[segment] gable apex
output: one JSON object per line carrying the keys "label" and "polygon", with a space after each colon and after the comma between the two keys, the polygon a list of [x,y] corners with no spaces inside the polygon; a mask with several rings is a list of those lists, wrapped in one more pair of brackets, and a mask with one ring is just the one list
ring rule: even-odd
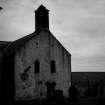
{"label": "gable apex", "polygon": [[50,31],[51,30],[45,29],[39,29],[37,30],[33,33],[23,37],[19,39],[14,41],[8,46],[4,49],[4,51],[6,55],[7,56],[8,56],[14,53],[21,47],[31,39],[36,36],[40,34],[42,32],[48,32],[50,36],[51,35],[60,45],[61,46],[64,48],[67,53],[71,55],[69,52],[68,50],[67,52],[67,50],[60,42]]}

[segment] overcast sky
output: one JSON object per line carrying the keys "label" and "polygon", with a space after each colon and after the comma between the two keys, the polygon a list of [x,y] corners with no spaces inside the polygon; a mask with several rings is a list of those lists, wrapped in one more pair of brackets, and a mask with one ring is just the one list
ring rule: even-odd
{"label": "overcast sky", "polygon": [[0,40],[3,40],[12,41],[22,37],[35,31],[35,16],[34,12],[38,7],[38,6],[42,4],[46,6],[50,11],[50,29],[51,31],[54,35],[63,45],[72,55],[72,71],[105,71],[105,0],[0,0],[0,4],[4,9],[0,11]]}

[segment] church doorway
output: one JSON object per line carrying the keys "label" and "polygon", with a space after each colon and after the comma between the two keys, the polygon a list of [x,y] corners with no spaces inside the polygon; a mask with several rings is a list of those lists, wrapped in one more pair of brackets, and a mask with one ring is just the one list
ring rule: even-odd
{"label": "church doorway", "polygon": [[54,82],[46,82],[47,92],[47,98],[54,98],[55,96],[55,87],[56,83]]}

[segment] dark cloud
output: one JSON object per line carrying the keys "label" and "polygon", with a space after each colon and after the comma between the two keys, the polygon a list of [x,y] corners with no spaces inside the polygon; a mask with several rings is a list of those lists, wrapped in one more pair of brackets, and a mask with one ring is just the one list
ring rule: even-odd
{"label": "dark cloud", "polygon": [[[105,42],[105,0],[54,0],[0,0],[0,4],[5,8],[5,11],[1,11],[0,24],[0,39],[3,40],[14,40],[34,31],[34,11],[40,4],[44,4],[50,11],[50,28],[51,30],[54,34],[61,42],[71,53],[72,54],[73,70],[100,70],[98,69],[104,70],[103,62],[104,63],[105,62],[101,56],[105,56],[105,46],[104,48]],[[98,63],[99,64],[98,68],[96,68]]]}

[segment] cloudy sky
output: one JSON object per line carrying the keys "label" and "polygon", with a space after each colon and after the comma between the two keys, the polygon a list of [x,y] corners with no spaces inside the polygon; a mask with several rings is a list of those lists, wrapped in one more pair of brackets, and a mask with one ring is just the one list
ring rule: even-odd
{"label": "cloudy sky", "polygon": [[33,32],[35,29],[35,21],[34,12],[38,7],[41,4],[45,5],[50,11],[50,29],[51,31],[55,36],[64,46],[72,55],[72,71],[105,71],[105,0],[0,0],[0,5],[4,8],[0,13],[0,40],[3,40],[12,41],[22,37]]}

